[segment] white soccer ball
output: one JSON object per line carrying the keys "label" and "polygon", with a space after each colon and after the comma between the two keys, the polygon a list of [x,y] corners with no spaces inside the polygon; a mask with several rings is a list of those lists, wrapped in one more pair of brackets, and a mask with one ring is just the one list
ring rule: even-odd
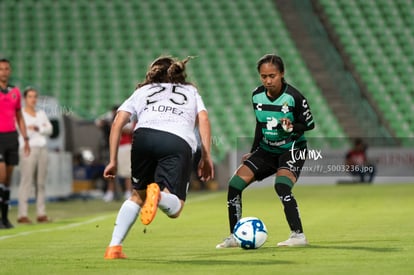
{"label": "white soccer ball", "polygon": [[266,241],[268,236],[266,227],[264,223],[259,218],[255,217],[247,217],[240,219],[237,223],[234,228],[234,232],[233,234],[236,240],[243,249],[256,249],[261,247]]}

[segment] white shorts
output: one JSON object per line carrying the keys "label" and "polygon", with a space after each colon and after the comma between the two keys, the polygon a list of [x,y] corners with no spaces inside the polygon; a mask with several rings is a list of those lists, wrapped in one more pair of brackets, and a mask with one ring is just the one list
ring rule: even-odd
{"label": "white shorts", "polygon": [[118,153],[118,171],[117,175],[124,178],[130,178],[131,176],[131,144],[124,144],[119,146]]}

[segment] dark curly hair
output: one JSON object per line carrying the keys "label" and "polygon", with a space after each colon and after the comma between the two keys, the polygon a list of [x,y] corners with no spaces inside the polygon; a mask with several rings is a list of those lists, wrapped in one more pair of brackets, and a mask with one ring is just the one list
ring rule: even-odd
{"label": "dark curly hair", "polygon": [[146,74],[145,80],[137,85],[137,89],[145,85],[153,83],[166,83],[189,84],[193,84],[185,80],[187,76],[185,71],[186,67],[186,63],[193,57],[189,56],[185,59],[181,61],[177,59],[170,56],[161,56],[152,62]]}

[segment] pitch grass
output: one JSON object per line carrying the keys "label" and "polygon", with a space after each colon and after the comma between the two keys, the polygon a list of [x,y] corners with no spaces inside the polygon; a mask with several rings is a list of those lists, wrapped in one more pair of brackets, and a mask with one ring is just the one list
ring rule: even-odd
{"label": "pitch grass", "polygon": [[[159,212],[154,222],[146,228],[138,220],[124,243],[124,252],[130,257],[125,260],[103,260],[103,254],[111,236],[115,217],[121,202],[105,203],[98,200],[81,200],[48,204],[48,212],[56,220],[51,224],[18,225],[12,230],[0,230],[0,274],[414,274],[414,184],[391,184],[387,185],[331,186],[298,186],[293,189],[299,204],[306,234],[311,244],[305,248],[277,248],[276,243],[287,238],[289,233],[281,205],[271,187],[249,188],[244,193],[244,216],[257,216],[266,223],[270,236],[263,247],[257,250],[228,249],[216,250],[215,245],[228,235],[226,192],[200,193],[191,193],[181,217],[173,220]],[[11,218],[16,219],[16,207],[12,207]]]}

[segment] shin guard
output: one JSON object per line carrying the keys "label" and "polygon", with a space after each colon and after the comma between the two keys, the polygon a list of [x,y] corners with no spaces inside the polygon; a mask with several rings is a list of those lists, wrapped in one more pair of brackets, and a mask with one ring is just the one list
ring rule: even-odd
{"label": "shin guard", "polygon": [[288,177],[281,176],[276,178],[275,189],[284,207],[284,212],[291,231],[298,233],[303,233],[303,230],[299,212],[297,203],[291,191],[292,189],[293,183]]}

